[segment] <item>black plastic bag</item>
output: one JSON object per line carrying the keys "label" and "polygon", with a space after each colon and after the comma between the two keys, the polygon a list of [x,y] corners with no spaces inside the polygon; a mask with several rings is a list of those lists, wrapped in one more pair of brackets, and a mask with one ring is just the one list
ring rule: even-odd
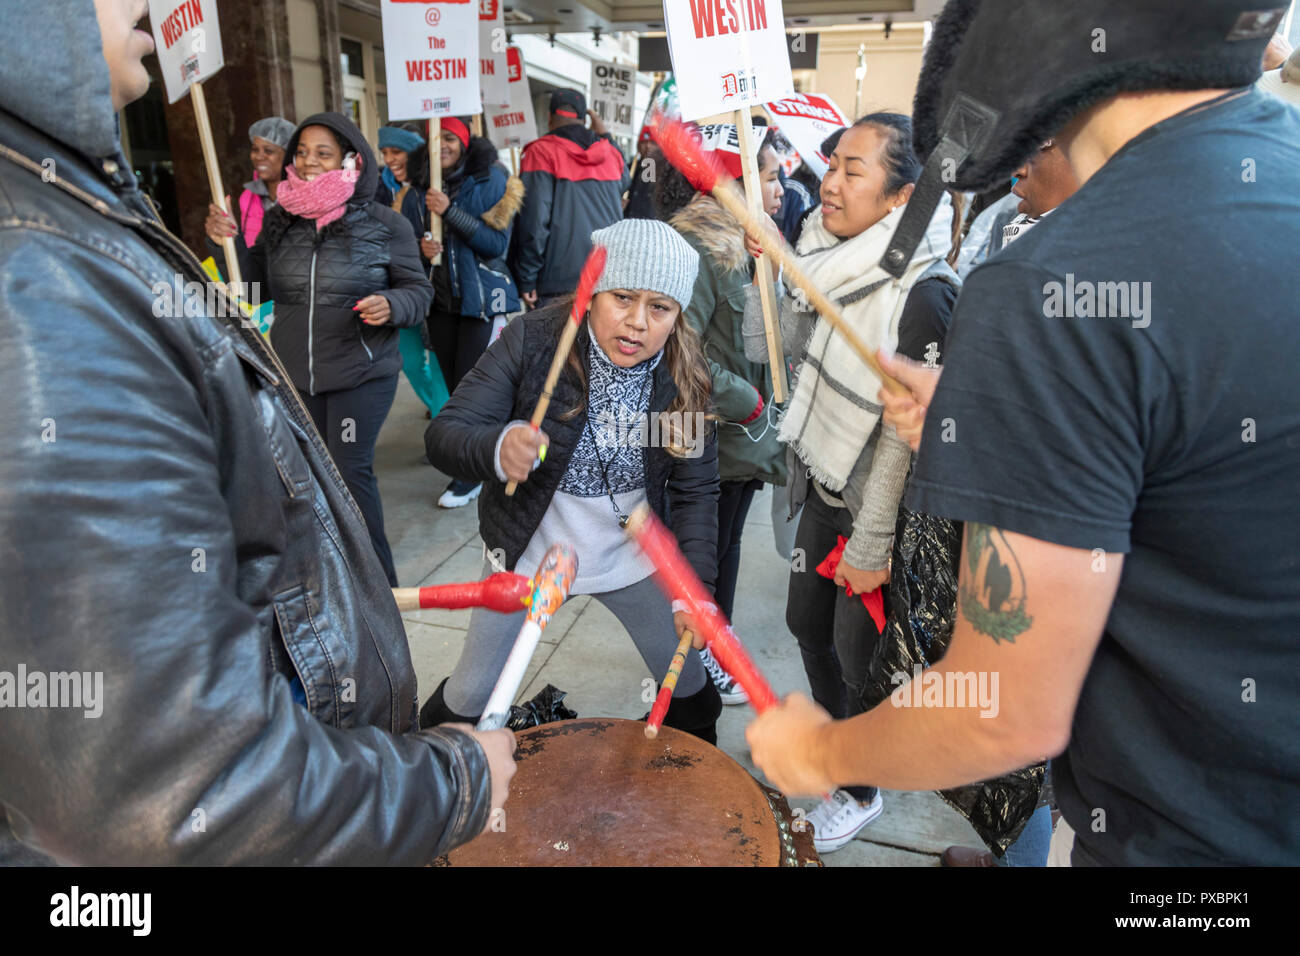
{"label": "black plastic bag", "polygon": [[[897,675],[912,678],[916,664],[926,669],[943,658],[952,635],[957,611],[958,572],[961,546],[961,524],[900,508],[896,528],[885,632],[876,646],[863,691],[863,704],[868,710],[886,700],[901,683]],[[1014,842],[1039,803],[1044,786],[1045,764],[1037,764],[985,782],[937,792],[941,798],[966,818],[992,852],[999,856]]]}
{"label": "black plastic bag", "polygon": [[577,718],[579,714],[563,705],[567,692],[558,689],[548,683],[535,697],[521,705],[511,705],[506,727],[514,732],[557,721]]}

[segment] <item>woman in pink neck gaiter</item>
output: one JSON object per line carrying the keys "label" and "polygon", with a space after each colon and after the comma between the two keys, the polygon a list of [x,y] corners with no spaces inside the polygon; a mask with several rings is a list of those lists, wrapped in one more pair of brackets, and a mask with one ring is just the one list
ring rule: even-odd
{"label": "woman in pink neck gaiter", "polygon": [[290,140],[286,155],[292,160],[277,191],[277,204],[267,214],[257,243],[250,251],[254,270],[249,280],[261,282],[261,297],[275,302],[270,338],[366,520],[381,570],[393,587],[397,582],[392,554],[384,532],[382,508],[373,467],[375,442],[394,399],[401,365],[397,327],[419,326],[430,306],[434,292],[421,265],[414,232],[404,216],[373,200],[378,184],[378,166],[373,152],[356,126],[340,113],[322,113],[304,120]]}

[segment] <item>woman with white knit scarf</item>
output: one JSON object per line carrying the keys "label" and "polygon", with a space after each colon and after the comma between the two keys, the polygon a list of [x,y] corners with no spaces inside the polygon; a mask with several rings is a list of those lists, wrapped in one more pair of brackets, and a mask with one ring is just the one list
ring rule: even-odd
{"label": "woman with white knit scarf", "polygon": [[[789,444],[791,515],[803,505],[790,577],[786,622],[798,641],[814,699],[838,720],[860,714],[862,689],[879,630],[862,598],[889,582],[889,558],[898,507],[910,465],[910,448],[881,420],[876,395],[881,383],[837,332],[796,291],[781,298],[781,321],[786,352],[802,359],[778,437]],[[902,279],[895,279],[879,265],[922,168],[911,147],[911,122],[901,114],[877,113],[860,119],[835,141],[820,195],[821,205],[805,222],[796,250],[802,270],[839,306],[847,323],[870,346],[898,347],[902,327],[913,340],[941,339],[956,296],[958,280],[945,261],[952,246],[952,208],[944,201]],[[882,811],[881,797],[874,787],[840,789],[810,813],[818,852],[829,852],[844,846]],[[744,327],[747,357],[758,362],[767,358],[757,294],[750,294]],[[838,557],[831,581],[817,569]]]}

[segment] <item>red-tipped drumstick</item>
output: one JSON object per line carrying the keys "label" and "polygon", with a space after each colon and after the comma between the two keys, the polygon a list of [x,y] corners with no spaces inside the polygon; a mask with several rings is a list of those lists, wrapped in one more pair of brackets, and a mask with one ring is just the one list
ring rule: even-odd
{"label": "red-tipped drumstick", "polygon": [[[594,245],[581,272],[569,321],[562,333],[540,397],[530,421],[530,426],[535,434],[539,430],[563,366],[567,358],[592,298],[594,286],[602,273],[607,259],[607,250],[604,246]],[[505,490],[507,496],[513,496],[518,483],[512,480],[507,483]],[[541,450],[544,459],[545,449]]]}
{"label": "red-tipped drumstick", "polygon": [[532,589],[532,581],[523,575],[499,571],[480,581],[455,583],[417,588],[394,588],[393,594],[399,609],[403,611],[436,608],[452,609],[482,607],[502,613],[513,613],[527,608]]}
{"label": "red-tipped drumstick", "polygon": [[533,579],[534,583],[527,615],[488,700],[476,729],[491,730],[503,728],[508,720],[510,707],[518,692],[543,630],[564,602],[576,577],[578,566],[577,554],[569,545],[555,544],[548,549]]}
{"label": "red-tipped drumstick", "polygon": [[666,675],[648,718],[644,733],[648,739],[656,738],[670,704],[674,691],[693,641],[693,633],[689,628],[685,628],[682,634]]}
{"label": "red-tipped drumstick", "polygon": [[646,505],[642,505],[631,516],[627,529],[656,568],[656,579],[670,600],[681,600],[686,603],[693,622],[703,636],[713,655],[726,671],[739,682],[759,714],[777,703],[777,696],[732,631],[725,617],[712,601],[698,577],[685,559],[672,535]]}
{"label": "red-tipped drumstick", "polygon": [[666,157],[698,191],[712,194],[742,225],[748,234],[757,239],[765,252],[782,268],[785,279],[803,292],[813,306],[849,344],[887,388],[898,394],[907,394],[909,390],[882,369],[873,352],[845,322],[838,308],[799,267],[794,256],[781,241],[773,241],[756,213],[747,206],[732,187],[733,179],[709,158],[688,126],[680,120],[670,120],[660,111],[651,120],[648,130]]}

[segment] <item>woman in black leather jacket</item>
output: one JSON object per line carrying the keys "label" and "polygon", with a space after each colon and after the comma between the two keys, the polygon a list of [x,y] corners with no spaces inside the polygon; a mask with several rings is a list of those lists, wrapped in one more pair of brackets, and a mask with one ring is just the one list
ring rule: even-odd
{"label": "woman in black leather jacket", "polygon": [[427,313],[434,292],[421,267],[418,248],[410,225],[400,214],[373,200],[380,175],[374,155],[357,126],[339,113],[320,113],[302,122],[285,151],[291,162],[279,192],[279,204],[268,211],[258,243],[251,249],[252,280],[262,283],[262,297],[276,302],[271,339],[364,516],[376,550],[391,585],[397,586],[396,572],[384,530],[382,508],[373,467],[375,442],[394,399],[401,365],[397,328],[419,325]]}

